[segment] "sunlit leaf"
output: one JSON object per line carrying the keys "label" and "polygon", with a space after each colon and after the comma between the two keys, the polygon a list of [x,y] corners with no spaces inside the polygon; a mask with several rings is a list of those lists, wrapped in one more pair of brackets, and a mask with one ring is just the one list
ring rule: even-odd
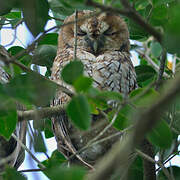
{"label": "sunlit leaf", "polygon": [[78,95],[74,97],[73,97],[69,104],[68,103],[67,109],[67,113],[70,118],[75,125],[81,129],[84,130],[88,129],[90,125],[91,121],[91,111],[89,106],[88,101],[84,95]]}

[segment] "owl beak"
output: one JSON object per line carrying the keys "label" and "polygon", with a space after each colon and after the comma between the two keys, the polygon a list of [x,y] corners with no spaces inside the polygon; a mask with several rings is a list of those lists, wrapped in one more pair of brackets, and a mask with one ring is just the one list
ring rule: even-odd
{"label": "owl beak", "polygon": [[98,50],[98,42],[96,41],[94,41],[93,46],[93,50],[96,54]]}

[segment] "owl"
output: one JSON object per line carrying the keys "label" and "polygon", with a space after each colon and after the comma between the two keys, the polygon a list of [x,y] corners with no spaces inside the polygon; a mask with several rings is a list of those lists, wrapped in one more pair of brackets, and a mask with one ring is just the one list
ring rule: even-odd
{"label": "owl", "polygon": [[[78,11],[78,19],[82,19],[77,22],[77,59],[81,60],[84,65],[85,74],[93,79],[93,86],[101,90],[120,92],[125,97],[134,89],[137,87],[136,78],[136,74],[130,58],[130,49],[129,34],[127,26],[123,19],[119,16],[108,13],[102,13],[95,16],[93,11],[88,10]],[[78,131],[69,121],[65,113],[61,116],[52,118],[53,128],[59,151],[61,151],[67,158],[85,145],[89,140],[98,135],[105,127],[105,125],[85,135],[81,133],[77,133]],[[66,18],[63,26],[60,31],[58,41],[58,48],[57,55],[54,61],[52,69],[51,79],[57,83],[64,86],[73,91],[72,87],[63,82],[60,76],[61,71],[66,64],[73,60],[74,53],[75,33],[75,25],[72,23],[75,19],[75,14],[73,14]],[[99,144],[90,148],[79,155],[78,160],[82,159],[91,164],[109,149],[113,143],[118,139],[112,139],[103,144]],[[70,97],[61,91],[57,91],[56,95],[53,101],[52,105],[66,105],[70,98]],[[105,135],[110,135],[115,132],[117,132],[114,128],[110,128]],[[73,133],[75,136],[71,137]]]}

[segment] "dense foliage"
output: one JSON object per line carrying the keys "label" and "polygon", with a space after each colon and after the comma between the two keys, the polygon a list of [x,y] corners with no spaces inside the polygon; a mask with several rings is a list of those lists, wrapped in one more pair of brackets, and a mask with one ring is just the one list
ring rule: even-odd
{"label": "dense foliage", "polygon": [[[76,92],[66,110],[68,115],[75,125],[82,130],[86,130],[90,127],[91,121],[91,114],[97,114],[109,108],[108,100],[116,100],[119,104],[123,104],[119,111],[115,108],[108,112],[107,116],[110,122],[116,113],[118,114],[113,125],[120,131],[126,130],[131,126],[142,111],[151,107],[163,96],[170,86],[170,80],[179,75],[178,73],[179,69],[180,50],[179,46],[180,38],[180,4],[178,0],[129,0],[130,4],[141,16],[143,20],[159,34],[160,38],[155,37],[149,28],[145,27],[129,16],[123,15],[129,27],[132,51],[136,52],[139,60],[139,65],[136,66],[137,80],[139,88],[129,94],[129,98],[125,103],[120,93],[110,92],[102,92],[92,87],[92,79],[83,75],[83,67],[82,63],[78,61],[74,61],[66,66],[63,70],[61,75],[64,81],[71,85],[75,88]],[[11,45],[8,51],[11,56],[10,62],[5,62],[6,66],[4,68],[11,77],[9,84],[0,85],[0,135],[4,136],[8,140],[16,128],[17,120],[16,101],[26,105],[27,110],[38,108],[48,107],[50,102],[57,88],[58,85],[48,80],[51,70],[53,60],[56,55],[57,45],[57,32],[49,32],[44,30],[46,24],[48,20],[55,19],[58,28],[60,28],[65,17],[71,14],[76,10],[89,9],[94,9],[96,6],[84,0],[33,0],[29,1],[17,0],[0,0],[0,28],[5,27],[8,23],[15,32],[18,25],[24,22],[35,38],[34,42],[26,48]],[[166,111],[161,115],[154,113],[160,119],[146,135],[147,139],[152,143],[156,154],[162,164],[170,159],[169,157],[179,154],[178,147],[179,143],[178,136],[180,133],[180,103],[178,95],[174,102],[170,96]],[[42,172],[51,179],[83,179],[86,172],[85,170],[77,167],[67,168],[59,165],[66,161],[64,157],[59,153],[55,151],[50,158],[42,162],[47,168]],[[34,141],[34,148],[36,152],[46,152],[43,139],[41,134],[42,130],[47,138],[53,137],[50,120],[49,118],[35,120],[33,125],[36,130]],[[143,171],[142,158],[138,155],[132,164],[129,173],[129,179],[143,179]],[[93,2],[96,2],[103,6],[112,7],[111,12],[126,8],[120,0],[107,0],[104,4],[99,0]],[[7,168],[4,179],[27,179],[13,169]],[[167,167],[169,174],[178,180],[180,176],[180,168],[176,166]],[[45,66],[47,69],[44,79],[36,70],[31,70],[32,64],[37,66]],[[158,179],[167,179],[167,175],[159,168]],[[171,63],[169,57],[174,60]],[[55,26],[52,30],[57,30]],[[50,11],[52,16],[48,15]]]}

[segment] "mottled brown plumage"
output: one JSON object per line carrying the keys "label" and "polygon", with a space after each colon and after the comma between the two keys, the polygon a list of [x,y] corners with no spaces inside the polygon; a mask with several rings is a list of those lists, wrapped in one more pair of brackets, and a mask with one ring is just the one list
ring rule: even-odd
{"label": "mottled brown plumage", "polygon": [[[101,90],[104,90],[120,92],[125,96],[134,89],[136,88],[136,75],[130,58],[130,54],[129,50],[130,46],[129,39],[129,34],[126,23],[122,19],[121,17],[115,15],[104,13],[97,16],[93,16],[93,12],[88,10],[78,12],[78,18],[83,18],[87,16],[92,16],[89,18],[78,22],[77,27],[77,58],[82,61],[85,67],[85,75],[92,77],[94,81],[94,86]],[[66,155],[74,153],[75,149],[80,149],[92,138],[96,136],[102,129],[102,127],[92,133],[91,138],[82,137],[81,132],[73,138],[69,134],[80,132],[78,130],[72,127],[65,116],[62,117],[57,117],[52,119],[55,134],[58,145],[58,149]],[[60,78],[60,73],[63,67],[73,59],[74,53],[74,24],[69,24],[61,28],[58,41],[58,51],[52,69],[51,79],[56,82],[68,88],[73,91],[73,88],[65,83]],[[59,91],[56,95],[53,105],[61,104],[65,106],[70,98],[65,94]],[[100,154],[104,154],[115,140],[114,139],[105,143],[109,145],[105,147],[98,145],[97,150],[92,161],[96,160]],[[75,15],[73,14],[65,19],[64,24],[74,21]],[[109,135],[116,131],[113,127],[105,135]],[[89,162],[93,153],[91,151],[89,157],[84,158]],[[84,159],[83,153],[81,155]]]}

